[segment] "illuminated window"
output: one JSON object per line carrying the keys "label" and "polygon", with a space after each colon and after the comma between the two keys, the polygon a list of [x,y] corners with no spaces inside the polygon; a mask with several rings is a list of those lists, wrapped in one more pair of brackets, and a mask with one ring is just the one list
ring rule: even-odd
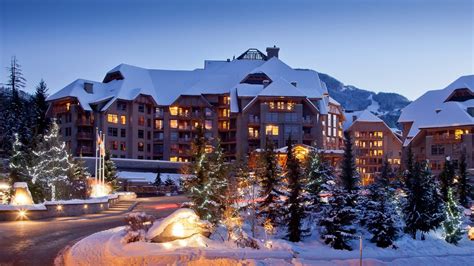
{"label": "illuminated window", "polygon": [[282,110],[286,107],[284,107],[284,102],[279,101],[278,103],[277,101],[277,109]]}
{"label": "illuminated window", "polygon": [[383,137],[383,132],[375,132],[375,136],[381,138]]}
{"label": "illuminated window", "polygon": [[178,128],[178,121],[176,120],[170,120],[170,128]]}
{"label": "illuminated window", "polygon": [[140,116],[138,120],[138,125],[143,126],[145,125],[145,120],[144,116]]}
{"label": "illuminated window", "polygon": [[287,105],[287,110],[291,111],[294,110],[295,104],[294,102],[288,102]]}
{"label": "illuminated window", "polygon": [[275,106],[274,102],[270,102],[268,103],[270,108],[270,109],[274,109],[275,107]]}
{"label": "illuminated window", "polygon": [[70,106],[71,104],[70,103],[66,103],[66,110],[69,111],[70,110]]}
{"label": "illuminated window", "polygon": [[266,135],[270,135],[277,136],[279,133],[279,127],[276,125],[266,125],[265,131],[266,133]]}
{"label": "illuminated window", "polygon": [[123,142],[121,142],[120,145],[120,150],[122,151],[126,151],[126,144]]}
{"label": "illuminated window", "polygon": [[126,116],[122,115],[120,117],[121,124],[125,125],[126,123]]}
{"label": "illuminated window", "polygon": [[118,148],[118,141],[112,141],[111,140],[110,145],[112,148],[112,150],[117,150]]}
{"label": "illuminated window", "polygon": [[212,120],[205,120],[205,129],[207,130],[211,130],[212,128]]}
{"label": "illuminated window", "polygon": [[248,131],[249,137],[256,138],[260,137],[259,136],[259,132],[258,129],[257,129],[250,127],[249,126]]}
{"label": "illuminated window", "polygon": [[144,151],[144,143],[142,142],[138,142],[137,147],[138,145],[138,151]]}
{"label": "illuminated window", "polygon": [[170,161],[173,162],[177,162],[178,161],[178,157],[174,156],[172,157],[170,157]]}
{"label": "illuminated window", "polygon": [[118,122],[118,115],[116,114],[108,114],[107,116],[107,120],[109,123],[113,123],[117,124]]}
{"label": "illuminated window", "polygon": [[170,114],[174,116],[177,115],[178,115],[178,107],[176,106],[172,107],[169,107],[170,113]]}
{"label": "illuminated window", "polygon": [[163,120],[155,120],[155,129],[159,129],[159,130],[163,129]]}
{"label": "illuminated window", "polygon": [[461,129],[456,129],[455,132],[455,140],[460,140],[462,136],[464,133],[465,132]]}

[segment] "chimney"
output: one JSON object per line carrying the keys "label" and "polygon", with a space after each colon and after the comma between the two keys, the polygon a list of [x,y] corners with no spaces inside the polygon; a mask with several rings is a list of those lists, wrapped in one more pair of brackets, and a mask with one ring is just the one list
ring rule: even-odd
{"label": "chimney", "polygon": [[267,47],[266,49],[267,55],[267,59],[272,59],[270,58],[274,57],[278,58],[279,52],[279,48],[274,45],[273,47]]}
{"label": "chimney", "polygon": [[87,93],[92,94],[93,92],[93,84],[88,82],[85,82],[84,85],[84,89]]}
{"label": "chimney", "polygon": [[291,84],[295,87],[297,87],[297,82],[296,81],[292,81]]}
{"label": "chimney", "polygon": [[264,88],[267,87],[270,83],[270,81],[266,79],[264,81],[263,79],[263,84]]}

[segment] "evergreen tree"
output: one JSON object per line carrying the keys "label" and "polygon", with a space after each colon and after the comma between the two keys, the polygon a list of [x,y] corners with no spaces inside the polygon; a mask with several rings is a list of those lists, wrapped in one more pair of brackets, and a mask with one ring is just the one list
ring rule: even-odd
{"label": "evergreen tree", "polygon": [[211,216],[209,220],[212,222],[216,222],[221,219],[224,211],[227,199],[226,198],[226,190],[228,190],[229,184],[228,174],[229,172],[228,164],[225,163],[223,150],[220,144],[220,140],[217,139],[211,153],[208,154],[208,159],[207,170],[209,185],[208,183],[210,194],[210,205]]}
{"label": "evergreen tree", "polygon": [[169,187],[175,186],[175,182],[168,176],[164,183],[164,186]]}
{"label": "evergreen tree", "polygon": [[290,136],[287,143],[286,177],[288,188],[288,196],[285,204],[288,209],[288,213],[285,220],[288,230],[287,236],[290,241],[295,242],[299,242],[302,237],[302,221],[305,217],[305,209],[304,204],[306,200],[303,189],[303,185],[301,184],[302,176],[301,170],[299,164],[300,163],[294,154],[292,142]]}
{"label": "evergreen tree", "polygon": [[257,168],[256,170],[256,174],[260,182],[261,189],[260,196],[263,200],[259,203],[257,208],[259,215],[264,221],[267,220],[273,225],[277,224],[281,215],[281,208],[282,203],[280,199],[281,193],[281,170],[274,152],[274,148],[273,141],[267,138],[264,151],[260,154]]}
{"label": "evergreen tree", "polygon": [[419,230],[422,234],[421,238],[424,239],[424,233],[425,233],[438,227],[444,218],[443,210],[444,210],[443,202],[440,194],[437,188],[437,184],[433,177],[427,163],[420,164],[416,163],[412,175],[418,178],[414,178],[410,181],[411,187],[407,192],[407,199],[405,205],[403,208],[405,224],[405,231],[411,235],[416,240],[416,234]]}
{"label": "evergreen tree", "polygon": [[448,188],[448,199],[446,203],[445,212],[446,218],[443,223],[443,226],[445,234],[445,239],[448,243],[457,244],[461,240],[464,233],[462,227],[462,213],[454,197],[452,188]]}
{"label": "evergreen tree", "polygon": [[111,157],[110,150],[106,150],[106,153],[104,159],[104,170],[105,182],[110,184],[110,187],[111,185],[113,191],[115,191],[117,187],[117,169],[114,162],[111,159]]}
{"label": "evergreen tree", "polygon": [[450,157],[446,157],[443,169],[439,176],[439,178],[441,185],[441,191],[443,198],[444,201],[446,202],[448,198],[448,190],[453,186],[455,175],[455,169],[454,165],[451,160]]}
{"label": "evergreen tree", "polygon": [[462,206],[466,208],[469,208],[469,194],[471,190],[467,175],[466,151],[465,148],[464,150],[463,148],[461,155],[459,163],[459,168],[458,177],[459,175],[458,189],[459,201]]}
{"label": "evergreen tree", "polygon": [[371,242],[375,242],[378,247],[386,247],[391,246],[397,235],[398,229],[396,225],[398,222],[398,218],[390,189],[390,174],[391,170],[387,160],[385,158],[380,175],[377,176],[374,183],[368,186],[368,193],[365,194],[362,201],[362,209],[363,217],[361,220],[368,230],[372,235]]}
{"label": "evergreen tree", "polygon": [[159,168],[158,171],[154,181],[154,185],[158,187],[160,187],[162,184],[161,174],[161,170]]}
{"label": "evergreen tree", "polygon": [[252,238],[256,236],[257,217],[257,209],[256,202],[258,198],[258,180],[255,174],[250,174],[251,171],[248,164],[247,159],[245,156],[239,154],[236,163],[234,164],[233,171],[237,185],[237,186],[240,191],[239,197],[248,200],[248,204],[243,206],[242,209],[246,215],[246,219],[250,224],[252,234]]}
{"label": "evergreen tree", "polygon": [[68,171],[72,168],[72,164],[70,160],[70,156],[67,150],[64,142],[59,135],[59,126],[53,121],[48,132],[44,137],[43,140],[39,145],[37,150],[32,152],[34,156],[33,165],[29,170],[29,172],[33,183],[38,185],[44,193],[47,200],[56,200],[58,195],[63,195],[68,194],[63,191],[57,191],[56,188],[61,189],[64,187],[63,185],[67,180]]}
{"label": "evergreen tree", "polygon": [[33,123],[35,128],[34,129],[35,136],[41,136],[45,133],[49,126],[49,119],[45,116],[48,108],[48,103],[46,102],[47,94],[47,84],[42,79],[36,88],[35,94],[33,98],[33,111],[34,119]]}
{"label": "evergreen tree", "polygon": [[331,195],[328,200],[328,205],[323,210],[319,221],[320,229],[320,235],[324,243],[335,249],[341,249],[352,250],[349,241],[353,239],[356,231],[355,227],[356,213],[353,207],[350,206],[352,198],[348,196],[346,191],[337,186],[333,186],[330,190]]}
{"label": "evergreen tree", "polygon": [[[10,92],[10,95],[5,114],[3,116],[3,131],[1,144],[4,151],[8,153],[11,151],[14,140],[14,134],[18,134],[20,141],[24,144],[31,143],[31,133],[29,121],[30,116],[27,111],[27,102],[20,94],[25,86],[26,81],[22,73],[21,67],[17,61],[16,57],[12,57],[10,65],[7,69],[8,73],[8,81],[6,85]],[[25,150],[28,147],[24,146]]]}
{"label": "evergreen tree", "polygon": [[81,157],[73,160],[73,165],[71,170],[68,176],[68,184],[67,182],[69,193],[69,198],[74,199],[84,199],[88,198],[88,185],[87,178],[92,175],[89,173],[84,161]]}
{"label": "evergreen tree", "polygon": [[411,144],[409,144],[407,150],[407,158],[405,164],[405,168],[403,184],[405,189],[407,190],[411,190],[412,181],[414,181],[415,175],[414,177],[415,171],[414,156],[411,148]]}
{"label": "evergreen tree", "polygon": [[352,141],[350,134],[347,130],[344,134],[344,153],[341,168],[341,172],[340,179],[342,187],[349,193],[357,192],[358,187],[359,183],[358,178],[359,178],[358,174],[356,170],[355,160],[353,152]]}
{"label": "evergreen tree", "polygon": [[12,154],[9,160],[10,175],[10,179],[12,184],[16,182],[26,182],[28,178],[27,163],[27,156],[24,151],[23,145],[19,140],[18,134],[14,134],[14,142],[12,146]]}
{"label": "evergreen tree", "polygon": [[306,178],[306,190],[308,194],[308,211],[313,212],[320,210],[320,193],[326,189],[326,185],[329,180],[331,180],[331,175],[332,175],[330,167],[327,162],[324,161],[321,153],[317,151],[315,146],[308,154],[306,158],[304,171]]}
{"label": "evergreen tree", "polygon": [[183,182],[184,189],[185,189],[194,205],[194,209],[199,216],[203,219],[210,219],[211,214],[208,208],[209,203],[210,191],[208,176],[206,171],[208,165],[206,151],[207,140],[205,137],[204,130],[201,124],[199,124],[196,129],[196,134],[193,140],[191,152],[192,159],[189,168],[184,168],[184,173],[187,174]]}

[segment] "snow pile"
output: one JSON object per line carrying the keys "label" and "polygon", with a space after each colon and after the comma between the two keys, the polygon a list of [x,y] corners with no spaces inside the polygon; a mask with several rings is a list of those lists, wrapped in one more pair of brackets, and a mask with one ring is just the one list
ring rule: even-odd
{"label": "snow pile", "polygon": [[[180,240],[164,243],[158,243],[136,242],[122,245],[121,240],[125,232],[123,226],[94,234],[78,242],[66,253],[65,258],[66,265],[176,265],[184,264],[189,265],[239,265],[255,265],[259,264],[286,265],[359,265],[359,251],[357,247],[352,251],[332,249],[319,241],[319,236],[315,236],[305,242],[293,243],[282,240],[274,240],[270,248],[265,248],[258,250],[247,248],[239,248],[229,242],[208,239],[200,235],[195,235],[185,240]],[[426,241],[414,240],[406,236],[394,242],[398,249],[382,249],[367,241],[363,242],[363,259],[364,265],[470,265],[474,259],[474,242],[470,241],[465,238],[457,246],[446,243],[440,232],[428,233]],[[358,241],[354,241],[353,246],[358,247]]]}

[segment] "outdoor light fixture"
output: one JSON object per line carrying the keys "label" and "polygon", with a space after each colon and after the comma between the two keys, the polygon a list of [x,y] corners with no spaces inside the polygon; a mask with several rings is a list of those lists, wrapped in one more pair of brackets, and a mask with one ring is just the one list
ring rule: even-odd
{"label": "outdoor light fixture", "polygon": [[84,204],[83,208],[86,209],[88,209],[88,205],[86,204]]}
{"label": "outdoor light fixture", "polygon": [[63,208],[63,206],[61,205],[57,205],[56,207],[57,211],[61,211]]}
{"label": "outdoor light fixture", "polygon": [[18,215],[18,217],[22,220],[26,218],[26,210],[19,210]]}

